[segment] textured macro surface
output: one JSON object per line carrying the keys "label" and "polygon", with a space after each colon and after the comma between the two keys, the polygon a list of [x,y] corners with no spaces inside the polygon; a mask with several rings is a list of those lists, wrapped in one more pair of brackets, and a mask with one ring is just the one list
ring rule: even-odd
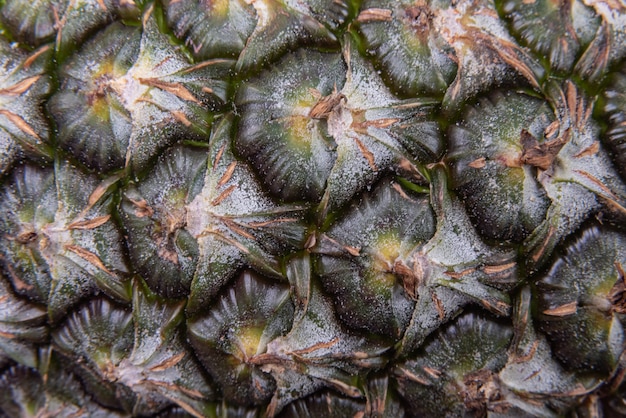
{"label": "textured macro surface", "polygon": [[0,0],[0,417],[347,417],[626,417],[626,2],[622,0],[87,0]]}

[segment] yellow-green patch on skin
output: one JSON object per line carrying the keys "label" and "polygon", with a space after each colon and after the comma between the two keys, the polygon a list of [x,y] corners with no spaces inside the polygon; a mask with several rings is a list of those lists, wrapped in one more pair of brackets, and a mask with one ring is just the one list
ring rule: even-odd
{"label": "yellow-green patch on skin", "polygon": [[252,325],[244,325],[237,329],[237,330],[233,336],[232,345],[232,351],[234,356],[241,362],[248,362],[246,361],[259,353],[259,347],[264,328],[262,326]]}
{"label": "yellow-green patch on skin", "polygon": [[227,18],[229,12],[230,6],[230,0],[213,0],[209,2],[209,8],[214,16],[221,18]]}
{"label": "yellow-green patch on skin", "polygon": [[604,275],[603,280],[599,281],[597,285],[590,289],[590,294],[602,301],[598,308],[601,310],[605,309],[609,309],[611,303],[609,299],[609,295],[616,284],[621,278],[617,269],[615,267],[609,272]]}
{"label": "yellow-green patch on skin", "polygon": [[37,256],[33,254],[32,248],[26,245],[19,245],[14,247],[15,260],[22,263],[35,271],[36,271],[37,267],[33,261],[33,260]]}
{"label": "yellow-green patch on skin", "polygon": [[310,110],[314,107],[318,99],[313,91],[305,88],[296,90],[286,106],[291,109],[289,117],[285,119],[284,126],[290,146],[301,149],[303,148],[308,149],[315,129],[314,124],[316,123],[309,115]]}
{"label": "yellow-green patch on skin", "polygon": [[499,173],[497,177],[498,182],[506,184],[511,190],[515,190],[524,184],[525,177],[525,173],[522,167],[509,167],[508,169]]}
{"label": "yellow-green patch on skin", "polygon": [[91,355],[91,357],[101,370],[105,370],[110,364],[111,360],[111,353],[108,347],[97,347]]}
{"label": "yellow-green patch on skin", "polygon": [[260,343],[263,331],[263,327],[257,326],[249,326],[241,328],[239,335],[239,340],[241,343],[240,349],[242,349],[246,356],[246,358],[250,358],[258,353]]}
{"label": "yellow-green patch on skin", "polygon": [[312,128],[311,124],[315,122],[305,116],[294,116],[289,118],[286,124],[285,131],[291,147],[302,149],[308,149],[312,133]]}
{"label": "yellow-green patch on skin", "polygon": [[401,22],[403,22],[401,32],[403,41],[411,50],[420,54],[429,54],[428,40],[430,28],[428,26],[428,22],[425,21],[415,22],[415,26],[411,23],[412,14],[420,12],[416,10],[411,9],[417,9],[417,6],[411,6],[403,11],[405,15]]}
{"label": "yellow-green patch on skin", "polygon": [[381,256],[383,260],[388,261],[392,266],[395,261],[400,255],[400,250],[402,245],[401,241],[396,233],[392,231],[378,236],[374,245],[373,246],[377,254]]}
{"label": "yellow-green patch on skin", "polygon": [[376,271],[371,273],[366,276],[369,290],[370,288],[376,294],[385,294],[389,293],[398,280],[394,274],[384,272]]}
{"label": "yellow-green patch on skin", "polygon": [[166,193],[166,200],[168,208],[177,208],[182,207],[185,203],[187,199],[187,190],[183,188],[170,188]]}
{"label": "yellow-green patch on skin", "polygon": [[97,96],[92,99],[91,104],[90,102],[93,115],[97,117],[102,123],[108,123],[110,119],[109,103],[106,96]]}
{"label": "yellow-green patch on skin", "polygon": [[403,40],[409,47],[413,51],[419,54],[429,54],[429,49],[427,43],[428,42],[424,42],[410,30],[402,30]]}
{"label": "yellow-green patch on skin", "polygon": [[110,113],[109,109],[110,105],[107,95],[107,91],[109,88],[109,80],[115,79],[114,68],[114,63],[110,60],[106,60],[99,66],[98,71],[94,73],[94,86],[88,97],[88,103],[92,110],[92,112],[101,122],[109,122],[110,117]]}
{"label": "yellow-green patch on skin", "polygon": [[115,76],[114,71],[114,63],[112,59],[109,59],[102,62],[99,66],[98,70],[94,74],[94,81],[102,78],[111,78]]}
{"label": "yellow-green patch on skin", "polygon": [[400,254],[402,243],[395,232],[388,232],[378,236],[372,246],[372,250],[375,259],[373,267],[368,275],[368,282],[373,287],[376,292],[383,291],[387,291],[392,288],[397,281],[396,277],[392,272],[394,265]]}
{"label": "yellow-green patch on skin", "polygon": [[548,9],[548,13],[555,12],[553,11],[558,11],[559,8],[562,7],[562,1],[560,0],[548,0],[545,4]]}

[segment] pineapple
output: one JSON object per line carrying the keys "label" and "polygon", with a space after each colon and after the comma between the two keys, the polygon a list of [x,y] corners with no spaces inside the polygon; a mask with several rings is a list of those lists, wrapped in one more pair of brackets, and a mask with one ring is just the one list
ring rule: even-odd
{"label": "pineapple", "polygon": [[495,417],[626,416],[626,93],[626,4],[621,0],[141,0],[41,0],[32,5],[20,0],[0,0],[0,416],[127,417],[372,417],[483,416]]}

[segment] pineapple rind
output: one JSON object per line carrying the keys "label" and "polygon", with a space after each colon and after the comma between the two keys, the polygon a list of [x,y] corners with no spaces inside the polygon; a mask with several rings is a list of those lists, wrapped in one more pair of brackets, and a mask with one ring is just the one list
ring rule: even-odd
{"label": "pineapple rind", "polygon": [[[623,267],[626,263],[626,237],[623,233],[595,228],[585,230],[573,244],[567,248],[565,255],[553,264],[547,274],[539,279],[536,284],[537,301],[535,317],[539,329],[545,333],[556,356],[568,370],[596,373],[609,372],[615,368],[622,353],[625,342],[622,313],[622,298],[624,282]],[[566,340],[572,339],[579,341],[574,348]]]}
{"label": "pineapple rind", "polygon": [[24,155],[32,157],[40,162],[44,162],[51,159],[53,152],[50,146],[50,131],[45,117],[42,111],[42,107],[45,97],[50,93],[52,85],[50,76],[46,72],[52,52],[48,44],[30,53],[16,45],[10,43],[4,39],[0,38],[0,67],[2,71],[0,75],[0,175],[8,172],[9,168]]}
{"label": "pineapple rind", "polygon": [[284,284],[266,282],[251,272],[244,272],[237,278],[228,291],[217,298],[214,306],[188,323],[190,342],[201,362],[220,386],[225,399],[240,405],[259,405],[267,402],[275,389],[275,383],[269,376],[260,370],[258,356],[266,351],[268,342],[287,332],[293,320],[294,307],[289,297],[288,287]]}
{"label": "pineapple rind", "polygon": [[282,199],[289,201],[304,199],[309,200],[320,200],[335,157],[332,140],[322,127],[322,121],[308,119],[308,113],[315,103],[315,91],[323,97],[332,93],[334,86],[340,89],[345,82],[345,65],[338,54],[328,54],[315,51],[301,50],[281,61],[275,69],[262,74],[258,80],[253,79],[240,90],[236,101],[242,114],[235,142],[237,153],[245,157],[261,176],[261,180],[270,191]]}
{"label": "pineapple rind", "polygon": [[[414,97],[422,94],[443,95],[455,77],[457,66],[451,55],[453,50],[437,30],[432,28],[437,11],[449,7],[449,1],[427,1],[417,2],[408,0],[399,2],[387,0],[388,1],[364,1],[360,13],[356,20],[360,32],[364,38],[364,46],[369,54],[373,55],[393,87],[393,92],[402,97]],[[407,72],[407,67],[414,70]]]}
{"label": "pineapple rind", "polygon": [[613,74],[609,88],[603,93],[606,100],[603,111],[608,117],[609,129],[606,134],[607,144],[613,152],[612,155],[616,167],[622,176],[622,178],[626,178],[626,78],[626,67],[622,66],[620,70]]}
{"label": "pineapple rind", "polygon": [[[240,54],[235,68],[239,72],[244,73],[267,65],[282,55],[286,50],[293,49],[296,45],[300,46],[310,44],[321,47],[331,48],[337,45],[337,38],[323,23],[317,20],[316,15],[308,5],[310,1],[284,0],[256,0],[250,2],[254,8],[257,16],[257,21],[254,30],[250,35],[243,50]],[[323,2],[327,7],[335,1],[343,4],[348,0],[317,0]],[[327,18],[325,13],[320,17]]]}
{"label": "pineapple rind", "polygon": [[[99,34],[65,64],[60,78],[61,90],[50,102],[50,110],[62,128],[59,138],[65,148],[76,154],[77,158],[90,167],[105,171],[129,166],[135,172],[142,171],[158,153],[182,137],[191,140],[203,140],[209,132],[212,112],[219,108],[226,99],[226,79],[232,60],[221,59],[192,64],[169,41],[166,35],[159,31],[152,9],[148,9],[142,18],[143,28],[132,28],[116,22]],[[86,140],[86,132],[99,130],[104,141],[96,143]],[[83,112],[84,107],[91,111]]]}
{"label": "pineapple rind", "polygon": [[0,12],[0,21],[11,33],[15,40],[35,46],[41,45],[54,40],[58,58],[62,59],[72,51],[74,45],[80,44],[93,32],[111,22],[118,19],[137,20],[140,16],[140,10],[133,0],[80,0],[76,1],[62,0],[38,0],[26,7],[19,1],[7,0]]}
{"label": "pineapple rind", "polygon": [[599,127],[591,117],[592,105],[585,95],[577,89],[572,81],[566,80],[561,87],[557,82],[547,86],[549,97],[553,102],[558,123],[556,132],[550,133],[546,131],[546,138],[563,143],[554,157],[554,161],[543,171],[538,171],[537,176],[551,202],[546,218],[524,242],[524,251],[528,256],[526,262],[532,272],[544,266],[557,243],[561,242],[571,231],[578,229],[588,217],[604,208],[622,214],[626,213],[626,184],[622,181],[599,138]]}
{"label": "pineapple rind", "polygon": [[599,82],[613,64],[626,57],[626,4],[620,1],[616,2],[603,0],[598,1],[582,0],[586,5],[593,8],[596,15],[601,18],[601,23],[593,39],[583,55],[581,56],[574,69],[579,74],[590,81],[595,83]]}
{"label": "pineapple rind", "polygon": [[446,171],[442,165],[434,167],[431,182],[431,202],[437,218],[436,232],[430,240],[414,249],[406,258],[419,266],[424,273],[416,288],[418,296],[411,321],[403,336],[399,350],[403,356],[409,355],[421,346],[428,335],[458,315],[466,305],[477,304],[498,315],[505,316],[510,315],[511,305],[510,297],[506,292],[514,288],[521,280],[514,252],[509,249],[497,249],[490,247],[483,242],[473,227],[461,203],[448,189]]}
{"label": "pineapple rind", "polygon": [[130,300],[124,282],[128,271],[122,247],[122,237],[117,227],[111,219],[110,212],[113,202],[112,197],[106,193],[100,194],[98,180],[79,171],[64,162],[57,162],[56,167],[40,168],[28,165],[20,167],[14,174],[19,189],[3,188],[4,197],[1,207],[4,214],[2,228],[4,238],[2,244],[5,262],[12,282],[17,291],[47,304],[48,312],[52,321],[57,321],[64,315],[69,307],[75,305],[79,300],[100,290],[119,300]]}
{"label": "pineapple rind", "polygon": [[187,207],[186,227],[199,244],[199,257],[191,287],[191,291],[187,308],[190,315],[205,306],[242,267],[246,265],[269,277],[285,280],[280,257],[297,248],[302,248],[305,237],[305,227],[303,223],[303,207],[277,203],[270,198],[247,165],[241,163],[235,158],[230,141],[233,121],[232,115],[227,115],[216,126],[211,138],[207,168],[202,189]]}
{"label": "pineapple rind", "polygon": [[46,325],[47,312],[43,306],[33,304],[19,298],[11,289],[9,284],[3,277],[0,286],[0,352],[18,363],[33,368],[38,366],[37,344],[45,343],[48,338],[48,329]]}
{"label": "pineapple rind", "polygon": [[452,165],[452,185],[458,192],[481,235],[502,241],[520,241],[536,228],[545,217],[550,200],[536,178],[533,168],[519,162],[523,149],[520,139],[520,132],[524,130],[534,137],[541,138],[545,129],[553,120],[552,112],[545,102],[527,95],[511,93],[506,94],[496,93],[467,110],[463,122],[451,127],[449,131],[450,144],[447,157]]}
{"label": "pineapple rind", "polygon": [[514,32],[541,57],[545,57],[553,70],[560,73],[571,71],[573,66],[581,51],[588,47],[600,23],[600,19],[593,11],[580,0],[557,3],[546,0],[541,0],[530,3],[525,3],[521,0],[508,0],[503,2],[502,10],[506,18],[511,21]]}
{"label": "pineapple rind", "polygon": [[199,0],[187,0],[171,1],[164,1],[164,7],[168,23],[178,38],[184,39],[196,58],[201,59],[207,59],[219,57],[231,57],[236,58],[245,46],[256,25],[256,15],[253,7],[244,0],[229,1],[225,0],[210,2]]}
{"label": "pineapple rind", "polygon": [[193,236],[185,228],[186,208],[200,191],[207,162],[206,147],[177,146],[169,149],[159,159],[152,171],[139,181],[129,183],[122,192],[121,210],[122,220],[125,228],[131,259],[135,268],[147,281],[153,290],[167,297],[179,297],[188,293],[198,260],[200,250]]}
{"label": "pineapple rind", "polygon": [[[467,345],[469,355],[452,356],[439,367],[405,368],[437,355],[420,356],[444,334],[469,317],[507,329],[494,371],[469,366],[451,387],[449,413],[494,417],[619,415],[624,398],[623,239],[609,249],[595,244],[623,236],[626,200],[620,143],[619,75],[626,53],[625,8],[622,0],[553,1],[555,15],[526,16],[509,0],[415,1],[407,16],[427,24],[427,47],[406,31],[392,39],[438,57],[448,71],[432,92],[424,74],[396,60],[384,61],[367,38],[367,25],[397,27],[391,4],[350,0],[246,0],[246,9],[259,17],[228,51],[193,49],[211,42],[187,37],[207,23],[206,5],[186,3],[177,18],[169,7],[180,2],[57,2],[40,35],[29,17],[47,13],[11,0],[0,0],[0,42],[6,42],[16,82],[0,88],[0,95],[29,106],[27,111],[0,107],[0,120],[13,129],[1,158],[0,279],[7,287],[0,305],[28,312],[24,319],[6,315],[0,324],[0,384],[8,388],[0,399],[0,415],[267,417],[291,413],[342,416],[349,412],[365,417],[418,416],[426,401],[414,394],[459,372],[454,364],[479,355],[495,338],[485,338]],[[495,97],[520,97],[536,103],[548,115],[539,128],[512,127],[511,141],[526,177],[520,203],[545,194],[531,222],[516,233],[485,231],[468,201],[492,193],[479,187],[463,193],[455,168],[466,147],[452,137],[484,113],[483,104]],[[341,293],[358,275],[336,280],[331,290],[319,267],[322,259],[365,260],[367,247],[357,239],[370,225],[364,221],[339,240],[331,236],[366,196],[391,183],[396,194],[428,200],[436,218],[435,234],[402,250],[404,261],[375,285],[357,284],[350,292],[396,294],[385,306],[342,307]],[[223,385],[205,365],[212,361],[204,343],[189,345],[189,326],[219,312],[223,295],[238,294],[245,274],[281,292],[281,298],[248,293],[245,311],[255,311],[264,299],[280,299],[290,311],[270,332],[248,322],[237,337],[246,357],[239,368],[254,371],[254,377],[238,396],[236,379]],[[140,267],[144,250],[126,247],[156,221],[131,225],[125,215],[148,214],[155,208],[132,194],[141,187],[157,194],[184,176],[182,197],[164,211],[177,237],[167,256],[190,257],[183,279],[175,266],[166,274]],[[612,273],[577,304],[538,307],[556,292],[543,283],[575,268],[572,258]],[[94,59],[104,47],[95,40],[110,26],[136,35],[134,50],[114,78],[72,64],[82,53]],[[129,143],[113,163],[62,142],[66,116],[93,123],[79,128],[78,142],[99,143],[109,128],[95,121],[113,114]],[[293,155],[314,132],[322,139],[313,154],[326,154],[323,171],[301,170],[301,177],[317,176],[313,193],[291,185],[287,172],[303,168]],[[287,104],[281,72],[291,71],[294,81],[288,88],[303,116],[298,123],[276,127],[272,137],[292,136],[286,148],[272,148],[264,129]],[[70,65],[92,89],[91,106],[75,105],[62,112],[52,104],[70,84],[64,74]],[[166,180],[152,181],[150,173],[183,148],[204,167],[184,175],[185,164],[170,170]],[[371,244],[391,262],[399,248],[395,233],[381,233]],[[603,276],[587,266],[565,293],[570,296]],[[259,165],[273,159],[284,165],[273,168],[282,178],[276,188]],[[376,324],[394,309],[403,311],[395,331]],[[337,76],[321,91],[301,81],[326,77],[331,72]],[[502,193],[516,193],[507,176],[494,179]],[[546,43],[535,44],[523,24],[546,34]],[[356,327],[349,322],[353,310],[371,312]],[[585,313],[577,329],[556,328]],[[484,217],[506,210],[497,198]],[[264,157],[252,158],[259,143],[271,150]],[[213,12],[225,11],[236,0],[222,0]],[[300,57],[324,57],[312,68]],[[23,20],[26,32],[20,33],[9,19]],[[445,405],[439,403],[428,414],[445,415]],[[66,340],[61,335],[82,327],[86,330]],[[457,333],[455,344],[471,338],[471,333]],[[472,170],[480,169],[481,157],[469,160]],[[197,19],[198,27],[185,26],[184,19]],[[511,123],[495,117],[493,123],[505,127]],[[404,85],[405,74],[420,87]],[[111,358],[105,347],[118,344]],[[272,104],[265,96],[282,93]],[[516,165],[516,158],[504,158],[506,165]],[[538,0],[525,11],[546,5]],[[126,327],[117,341],[117,326]],[[255,106],[242,102],[249,94]]]}
{"label": "pineapple rind", "polygon": [[382,340],[368,338],[344,326],[337,320],[332,300],[322,292],[318,283],[311,282],[309,302],[306,311],[303,315],[296,316],[296,320],[288,333],[269,342],[261,368],[276,380],[277,388],[268,407],[268,414],[273,415],[295,400],[306,396],[324,388],[330,388],[352,398],[363,397],[363,391],[357,377],[366,375],[368,371],[380,369],[387,363],[386,353],[390,350],[389,344]]}
{"label": "pineapple rind", "polygon": [[358,203],[351,206],[342,219],[332,225],[330,229],[319,237],[319,247],[313,250],[318,254],[317,271],[325,290],[333,294],[336,312],[349,327],[382,334],[397,341],[407,328],[415,303],[409,289],[417,284],[407,272],[405,281],[396,277],[411,263],[410,254],[415,248],[429,240],[435,233],[435,218],[426,195],[418,195],[402,189],[397,183],[382,181],[372,192],[362,195]]}
{"label": "pineapple rind", "polygon": [[[511,324],[498,322],[484,316],[471,313],[467,313],[460,316],[453,322],[438,330],[432,339],[425,343],[416,356],[395,366],[393,374],[398,383],[400,394],[409,399],[414,409],[414,414],[425,416],[436,414],[447,417],[460,416],[470,412],[483,414],[488,410],[496,409],[499,398],[497,374],[506,362],[506,350],[513,335]],[[485,409],[476,411],[477,405],[483,404]],[[478,388],[474,389],[472,384],[477,384]],[[480,395],[486,399],[480,400]]]}
{"label": "pineapple rind", "polygon": [[[435,101],[429,98],[401,101],[391,94],[373,68],[360,57],[350,38],[345,37],[343,49],[343,61],[339,56],[304,50],[281,61],[278,66],[262,74],[241,90],[237,100],[242,112],[236,140],[236,150],[250,161],[271,191],[280,198],[290,201],[302,199],[313,200],[321,199],[320,210],[322,214],[337,210],[386,171],[404,161],[417,173],[423,164],[436,161],[443,148],[438,130],[432,116]],[[270,119],[269,125],[259,123]]]}
{"label": "pineapple rind", "polygon": [[56,360],[50,366],[45,373],[39,372],[34,368],[30,369],[21,365],[13,366],[6,371],[0,380],[0,388],[2,388],[2,400],[3,410],[9,417],[36,416],[45,416],[110,418],[126,418],[132,415],[114,409],[106,408],[96,402],[93,397],[86,393],[79,379],[74,375],[60,366]]}
{"label": "pineapple rind", "polygon": [[[209,409],[215,395],[212,385],[208,383],[195,357],[189,354],[189,349],[181,332],[184,301],[163,301],[151,292],[144,283],[135,279],[132,315],[124,309],[113,305],[102,299],[96,300],[76,312],[52,334],[60,353],[76,362],[74,369],[95,392],[97,399],[110,407],[123,409],[133,414],[153,414],[173,403],[180,405],[199,416]],[[120,393],[124,394],[116,401]]]}
{"label": "pineapple rind", "polygon": [[293,402],[286,407],[279,416],[281,418],[313,418],[323,416],[354,416],[365,413],[365,403],[359,400],[341,397],[330,391],[322,391],[303,399]]}

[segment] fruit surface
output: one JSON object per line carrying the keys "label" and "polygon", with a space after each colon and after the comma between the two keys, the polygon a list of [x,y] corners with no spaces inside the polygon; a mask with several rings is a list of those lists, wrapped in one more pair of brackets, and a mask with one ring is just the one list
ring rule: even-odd
{"label": "fruit surface", "polygon": [[0,0],[0,417],[60,416],[65,417],[537,417],[626,416],[626,3],[622,0],[36,0]]}

